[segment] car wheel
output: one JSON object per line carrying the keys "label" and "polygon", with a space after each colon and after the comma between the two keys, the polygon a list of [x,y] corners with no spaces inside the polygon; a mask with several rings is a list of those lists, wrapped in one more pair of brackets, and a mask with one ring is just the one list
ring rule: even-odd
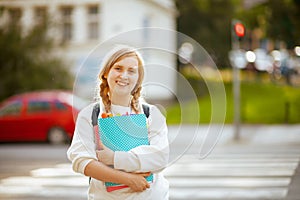
{"label": "car wheel", "polygon": [[61,128],[58,127],[54,127],[50,129],[48,133],[48,142],[52,144],[63,144],[67,142],[67,137],[65,131]]}

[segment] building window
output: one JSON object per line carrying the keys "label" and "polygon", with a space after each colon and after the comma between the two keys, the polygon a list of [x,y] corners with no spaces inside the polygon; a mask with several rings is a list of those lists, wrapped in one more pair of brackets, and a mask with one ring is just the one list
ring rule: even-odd
{"label": "building window", "polygon": [[93,22],[89,23],[89,28],[88,26],[89,32],[89,39],[98,39],[98,34],[99,30],[98,32],[99,27],[97,22]]}
{"label": "building window", "polygon": [[63,34],[62,38],[63,36],[63,41],[70,41],[72,38],[72,24],[70,23],[63,23]]}
{"label": "building window", "polygon": [[65,41],[70,41],[72,38],[73,25],[72,22],[72,16],[73,8],[71,7],[62,7],[61,10],[61,14],[62,32],[62,40]]}
{"label": "building window", "polygon": [[9,19],[11,24],[15,24],[20,25],[21,18],[22,16],[22,12],[20,8],[10,8],[8,9]]}
{"label": "building window", "polygon": [[99,11],[98,13],[99,8],[98,10],[98,5],[93,5],[95,6],[89,6],[89,14],[92,15],[98,15]]}
{"label": "building window", "polygon": [[99,37],[99,6],[97,5],[93,5],[88,7],[88,38],[93,40],[94,39],[98,39]]}
{"label": "building window", "polygon": [[36,21],[35,20],[36,24],[39,24],[46,23],[47,11],[46,7],[36,7],[34,10],[34,14]]}

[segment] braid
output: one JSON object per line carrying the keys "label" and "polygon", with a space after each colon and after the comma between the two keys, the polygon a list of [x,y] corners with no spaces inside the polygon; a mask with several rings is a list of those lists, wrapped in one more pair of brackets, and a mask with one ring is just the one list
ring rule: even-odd
{"label": "braid", "polygon": [[137,113],[139,113],[139,100],[140,94],[142,87],[138,87],[135,91],[135,92],[132,93],[133,98],[132,98],[131,102],[131,106],[133,110]]}
{"label": "braid", "polygon": [[109,93],[109,89],[108,84],[106,79],[103,79],[102,83],[100,85],[100,95],[102,99],[102,101],[105,107],[105,110],[107,113],[110,112],[111,105],[111,101],[108,94]]}

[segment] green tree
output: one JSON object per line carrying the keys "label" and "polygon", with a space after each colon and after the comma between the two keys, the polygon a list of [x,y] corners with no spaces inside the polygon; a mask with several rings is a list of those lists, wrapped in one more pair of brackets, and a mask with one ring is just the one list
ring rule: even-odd
{"label": "green tree", "polygon": [[246,26],[246,37],[243,39],[242,44],[246,44],[244,48],[250,48],[246,46],[251,40],[251,31],[259,29],[262,39],[271,39],[274,41],[284,41],[287,45],[288,48],[292,48],[296,45],[300,45],[300,0],[266,0],[248,9],[243,8],[243,0],[175,0],[179,13],[177,26],[179,31],[193,38],[208,51],[216,63],[218,67],[225,67],[230,66],[228,59],[228,52],[231,48],[231,22],[232,18],[237,18],[244,22]]}
{"label": "green tree", "polygon": [[212,57],[216,63],[218,67],[225,67],[229,66],[228,56],[228,52],[231,48],[231,20],[233,17],[236,9],[239,8],[240,0],[188,0],[190,1],[182,0],[176,0],[176,4],[179,11],[178,24],[178,31],[186,34],[194,39],[201,45],[205,48]]}
{"label": "green tree", "polygon": [[272,39],[277,40],[284,41],[287,45],[288,48],[293,48],[295,44],[294,43],[297,39],[299,42],[299,35],[295,35],[297,27],[296,24],[299,19],[294,21],[294,18],[300,10],[297,11],[297,9],[295,6],[295,1],[287,0],[289,1],[275,0],[270,0],[266,3],[269,8],[269,14],[267,17],[267,21],[269,22],[267,28],[267,36]]}
{"label": "green tree", "polygon": [[42,89],[70,89],[72,85],[72,77],[68,70],[64,61],[60,58],[54,56],[53,51],[56,47],[52,39],[47,36],[47,32],[49,24],[46,17],[45,20],[34,27],[25,34],[24,33],[17,21],[11,21],[4,26],[0,26],[0,72],[1,76],[0,83],[0,100],[17,93]]}
{"label": "green tree", "polygon": [[250,30],[258,29],[262,31],[262,39],[271,39],[274,41],[284,41],[286,44],[288,49],[294,48],[295,45],[299,45],[300,41],[300,36],[299,38],[300,30],[300,24],[299,20],[300,16],[300,0],[268,0],[263,3],[255,6],[248,10],[241,10],[238,14],[243,21],[246,22],[247,26]]}

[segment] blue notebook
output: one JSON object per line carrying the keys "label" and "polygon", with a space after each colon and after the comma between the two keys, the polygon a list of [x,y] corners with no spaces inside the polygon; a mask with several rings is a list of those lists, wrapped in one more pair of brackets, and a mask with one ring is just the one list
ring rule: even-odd
{"label": "blue notebook", "polygon": [[[114,151],[128,151],[138,146],[145,145],[149,145],[147,124],[146,123],[146,118],[145,114],[133,114],[135,115],[118,116],[103,118],[98,118],[99,133],[101,141],[104,145]],[[105,182],[105,184],[107,191],[111,191],[123,188],[128,186],[126,186],[110,182]],[[149,182],[153,182],[153,174],[149,176],[145,178]]]}

